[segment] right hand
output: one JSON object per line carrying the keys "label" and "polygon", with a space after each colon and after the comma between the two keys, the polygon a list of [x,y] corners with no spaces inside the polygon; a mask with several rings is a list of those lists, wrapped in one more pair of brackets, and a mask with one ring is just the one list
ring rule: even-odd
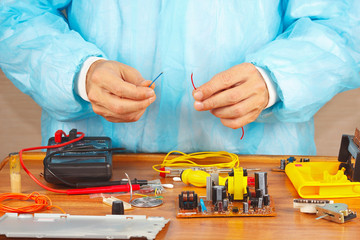
{"label": "right hand", "polygon": [[86,91],[94,112],[102,116],[107,120],[111,122],[134,122],[140,119],[148,106],[155,101],[156,97],[153,84],[151,88],[148,87],[152,81],[145,80],[137,70],[124,64],[115,61],[99,60],[92,64],[87,74],[86,81]]}

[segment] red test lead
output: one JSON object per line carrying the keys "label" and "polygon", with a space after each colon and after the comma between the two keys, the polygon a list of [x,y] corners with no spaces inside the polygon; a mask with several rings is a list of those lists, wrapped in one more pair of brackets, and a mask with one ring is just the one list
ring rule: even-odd
{"label": "red test lead", "polygon": [[[47,146],[42,146],[24,149],[20,150],[19,155],[19,160],[21,165],[24,170],[38,185],[47,190],[52,192],[71,195],[82,194],[100,193],[107,192],[129,192],[130,188],[129,185],[117,185],[101,187],[87,188],[74,189],[62,190],[51,188],[47,186],[42,183],[28,170],[23,161],[22,156],[23,152],[37,150],[62,147],[78,141],[84,138],[85,134],[81,132],[76,133],[81,135],[70,141],[55,145]],[[132,190],[139,190],[141,186],[137,184],[132,186]],[[55,133],[60,137],[64,134],[67,136],[63,131],[60,130]]]}

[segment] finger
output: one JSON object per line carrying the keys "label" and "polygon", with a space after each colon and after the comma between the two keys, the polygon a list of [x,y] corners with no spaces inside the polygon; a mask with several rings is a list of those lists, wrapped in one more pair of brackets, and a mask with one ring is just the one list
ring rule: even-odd
{"label": "finger", "polygon": [[261,108],[257,102],[255,98],[250,97],[236,104],[229,106],[218,108],[211,110],[211,113],[215,116],[219,118],[236,118],[244,116],[248,114],[253,111],[261,111]]}
{"label": "finger", "polygon": [[248,77],[249,71],[253,72],[252,66],[254,67],[255,71],[257,71],[255,67],[251,64],[244,63],[244,64],[237,65],[227,70],[217,74],[209,81],[199,87],[193,92],[193,96],[195,100],[200,101],[208,98],[218,92],[222,91],[231,87],[243,81]]}
{"label": "finger", "polygon": [[230,128],[234,129],[238,129],[256,120],[260,113],[261,112],[253,111],[243,116],[238,118],[228,119],[223,119],[225,118],[220,119],[223,125]]}
{"label": "finger", "polygon": [[[146,87],[150,87],[148,86],[153,82],[149,80],[146,80],[139,85],[141,86]],[[153,83],[150,88],[153,89],[155,88],[155,83]]]}
{"label": "finger", "polygon": [[135,85],[141,85],[141,83],[145,81],[145,80],[142,76],[139,71],[134,68],[124,64],[121,64],[121,69],[120,74],[124,80],[125,81],[131,83]]}
{"label": "finger", "polygon": [[142,111],[147,108],[150,104],[154,102],[156,98],[156,96],[143,100],[135,100],[120,98],[117,96],[110,94],[108,94],[105,98],[105,105],[102,105],[112,112],[119,115],[133,113],[137,112]]}
{"label": "finger", "polygon": [[204,111],[233,105],[249,97],[254,94],[253,92],[248,90],[251,86],[251,82],[245,82],[240,85],[239,85],[221,92],[217,93],[201,102],[202,101],[195,101],[194,104],[194,108],[199,111]]}
{"label": "finger", "polygon": [[136,85],[125,81],[118,76],[115,75],[111,73],[108,74],[108,75],[101,84],[102,87],[113,94],[119,97],[124,98],[135,100],[143,100],[154,96],[155,94],[154,90],[151,88],[144,86],[140,85]]}
{"label": "finger", "polygon": [[135,113],[130,114],[122,115],[115,114],[104,107],[99,105],[93,105],[93,109],[96,114],[100,115],[106,119],[107,121],[116,123],[123,122],[133,122],[138,121],[145,111],[145,110]]}

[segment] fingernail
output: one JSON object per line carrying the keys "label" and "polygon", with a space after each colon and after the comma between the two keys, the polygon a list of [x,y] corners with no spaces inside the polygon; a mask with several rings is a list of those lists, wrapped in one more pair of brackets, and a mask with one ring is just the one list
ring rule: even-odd
{"label": "fingernail", "polygon": [[204,104],[202,102],[196,101],[195,100],[194,105],[195,109],[198,110],[202,110],[204,108]]}
{"label": "fingernail", "polygon": [[203,96],[203,93],[200,91],[196,91],[194,94],[194,99],[199,101],[202,100]]}
{"label": "fingernail", "polygon": [[155,101],[156,97],[155,96],[150,98],[149,99],[149,100],[151,103]]}
{"label": "fingernail", "polygon": [[146,93],[146,97],[148,98],[154,96],[154,91],[151,89],[149,89]]}

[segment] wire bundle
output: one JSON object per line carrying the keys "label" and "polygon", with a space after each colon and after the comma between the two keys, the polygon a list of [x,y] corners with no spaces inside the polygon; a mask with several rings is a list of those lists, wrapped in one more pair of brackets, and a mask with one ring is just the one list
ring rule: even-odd
{"label": "wire bundle", "polygon": [[[32,193],[27,195],[26,194],[16,193],[6,193],[0,194],[0,211],[4,212],[23,213],[34,213],[44,209],[48,210],[52,208],[57,208],[65,214],[64,210],[59,207],[55,205],[52,205],[52,202],[50,198],[45,195],[42,195],[36,192]],[[5,201],[9,201],[10,200],[19,200],[24,201],[33,200],[34,204],[24,206],[20,207],[11,207],[2,203]]]}
{"label": "wire bundle", "polygon": [[[184,168],[193,167],[206,167],[229,168],[239,167],[239,157],[235,154],[224,151],[214,152],[197,152],[188,154],[178,151],[171,151],[164,157],[163,163],[159,164],[153,165],[153,169],[158,172],[165,173],[169,173],[169,171],[165,171],[157,169],[157,167],[163,168],[164,167]],[[224,158],[229,160],[228,162],[224,162],[212,164],[203,164],[197,163],[193,160],[199,160],[206,159],[209,158]],[[174,153],[182,154],[180,156],[172,159],[168,159],[169,156]]]}

